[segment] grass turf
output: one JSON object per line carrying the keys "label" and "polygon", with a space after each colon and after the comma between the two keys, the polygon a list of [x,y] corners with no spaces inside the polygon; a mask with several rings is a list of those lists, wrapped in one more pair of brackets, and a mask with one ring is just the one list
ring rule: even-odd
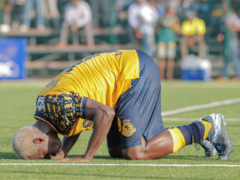
{"label": "grass turf", "polygon": [[[0,171],[0,179],[53,179],[98,179],[239,179],[240,175],[239,167],[131,167],[113,166],[109,167],[101,166],[1,166]],[[32,118],[35,108],[35,102],[38,94],[47,82],[0,82],[0,120],[1,124],[0,129],[0,163],[56,163],[65,164],[54,160],[48,160],[28,161],[18,160],[11,147],[11,138],[18,129],[24,126],[33,124],[36,121]],[[193,82],[189,83],[183,82],[162,82],[162,111],[174,109],[192,105],[208,103],[228,99],[238,98],[240,94],[240,84],[231,82],[221,83],[212,82],[208,83],[200,82]],[[217,158],[205,158],[203,149],[196,151],[194,145],[185,147],[176,153],[167,156],[160,159],[145,161],[129,161],[121,159],[111,159],[107,152],[106,140],[100,148],[94,158],[90,163],[121,164],[229,164],[240,165],[240,142],[239,135],[240,121],[227,121],[227,129],[231,138],[234,140],[233,144],[235,151],[231,156],[231,160],[227,161],[218,161]],[[240,104],[223,106],[168,116],[164,123],[166,127],[175,127],[179,125],[189,124],[191,121],[167,121],[168,117],[179,118],[195,118],[202,117],[215,112],[219,112],[225,115],[229,118],[240,118]],[[86,149],[91,131],[81,133],[80,138],[67,157],[72,157],[83,154]]]}

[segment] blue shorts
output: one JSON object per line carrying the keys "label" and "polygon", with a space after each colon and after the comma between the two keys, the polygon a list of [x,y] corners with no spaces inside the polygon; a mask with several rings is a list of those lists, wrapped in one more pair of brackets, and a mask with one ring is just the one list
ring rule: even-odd
{"label": "blue shorts", "polygon": [[108,148],[112,148],[121,145],[122,149],[125,149],[141,145],[141,139],[143,135],[147,142],[162,131],[166,130],[163,125],[161,114],[161,89],[159,69],[155,63],[152,58],[143,52],[137,51],[139,57],[140,67],[140,78],[132,80],[132,87],[123,94],[119,99],[115,108],[116,114],[107,138]]}

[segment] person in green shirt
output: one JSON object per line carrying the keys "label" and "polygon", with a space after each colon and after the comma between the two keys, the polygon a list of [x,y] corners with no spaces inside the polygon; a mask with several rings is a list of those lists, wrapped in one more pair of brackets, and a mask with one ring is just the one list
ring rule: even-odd
{"label": "person in green shirt", "polygon": [[[167,64],[167,79],[169,80],[173,80],[174,62],[174,61],[176,54],[176,33],[180,31],[181,27],[180,26],[180,22],[176,14],[176,10],[177,4],[175,3],[171,3],[167,9],[165,17],[159,20],[159,25],[161,26],[161,30],[158,34],[158,42],[157,55],[159,60],[158,60],[157,64],[159,68],[161,81],[162,80],[164,79],[164,75],[165,69]],[[166,63],[166,59],[169,61]]]}

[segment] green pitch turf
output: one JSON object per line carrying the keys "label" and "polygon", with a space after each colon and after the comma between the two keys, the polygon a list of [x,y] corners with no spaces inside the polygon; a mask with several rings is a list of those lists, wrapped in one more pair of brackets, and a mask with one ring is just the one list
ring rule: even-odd
{"label": "green pitch turf", "polygon": [[[11,165],[7,166],[0,166],[0,180],[11,179],[47,179],[67,179],[71,180],[76,179],[205,179],[240,179],[240,167],[150,167],[128,166],[58,166],[54,165],[50,166],[17,166]],[[240,137],[239,133],[240,125],[240,104],[234,104],[232,105],[224,106],[189,112],[164,117],[164,123],[166,127],[174,127],[191,123],[188,119],[197,120],[195,118],[203,117],[211,113],[218,112],[222,113],[228,118],[238,118],[233,121],[227,120],[227,129],[231,138],[233,139],[234,152],[231,156],[229,161],[218,161],[217,158],[205,158],[203,149],[196,151],[194,145],[188,146],[175,153],[159,159],[146,161],[129,161],[121,159],[113,159],[109,157],[107,150],[106,141],[100,148],[94,158],[89,164],[196,164],[215,164],[240,165]],[[55,160],[42,160],[30,161],[18,160],[11,147],[11,138],[18,129],[24,126],[33,124],[36,121],[32,118],[35,110],[35,102],[38,94],[47,82],[40,82],[29,81],[25,82],[0,82],[0,163],[53,163],[66,164]],[[200,82],[191,82],[189,83],[177,81],[175,82],[162,82],[162,111],[165,111],[188,106],[207,103],[229,99],[240,98],[240,83],[235,83],[231,82],[221,83],[212,82],[208,83]],[[81,133],[80,138],[67,157],[72,157],[82,155],[86,149],[91,131]],[[186,118],[186,120],[179,120],[173,121],[169,118]]]}

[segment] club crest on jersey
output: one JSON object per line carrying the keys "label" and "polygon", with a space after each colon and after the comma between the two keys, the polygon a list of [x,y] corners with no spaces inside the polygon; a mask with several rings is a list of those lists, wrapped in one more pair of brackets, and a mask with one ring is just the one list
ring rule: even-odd
{"label": "club crest on jersey", "polygon": [[37,108],[40,110],[45,108],[44,105],[45,98],[43,97],[39,97],[37,101]]}
{"label": "club crest on jersey", "polygon": [[84,119],[83,123],[82,124],[83,127],[86,128],[91,127],[93,123],[94,122]]}
{"label": "club crest on jersey", "polygon": [[122,135],[127,136],[125,137],[129,137],[132,136],[136,131],[136,127],[135,129],[132,123],[130,123],[130,120],[124,120],[123,122],[122,131]]}

